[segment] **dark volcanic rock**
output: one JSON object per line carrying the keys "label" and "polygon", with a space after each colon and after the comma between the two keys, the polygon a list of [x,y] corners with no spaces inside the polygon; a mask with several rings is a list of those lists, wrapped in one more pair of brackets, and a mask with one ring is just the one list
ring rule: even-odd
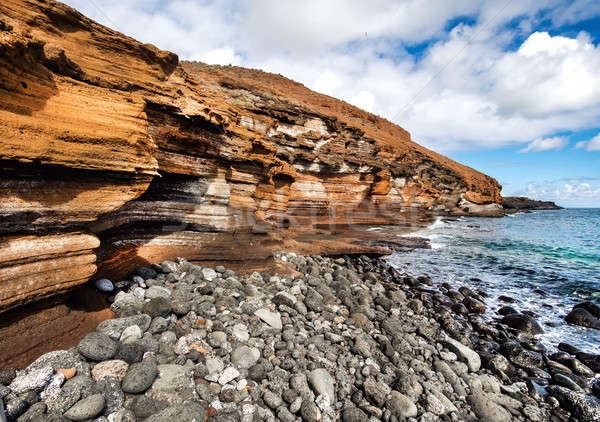
{"label": "dark volcanic rock", "polygon": [[539,323],[533,318],[527,315],[523,314],[513,314],[515,313],[506,315],[502,318],[502,322],[510,327],[514,328],[521,331],[531,334],[542,334],[544,331]]}
{"label": "dark volcanic rock", "polygon": [[581,307],[574,307],[572,311],[564,318],[568,323],[594,329],[600,329],[600,320],[587,310]]}
{"label": "dark volcanic rock", "polygon": [[577,309],[579,308],[587,310],[590,313],[596,318],[600,318],[600,306],[596,305],[595,303],[588,301],[586,301],[575,305],[573,309]]}
{"label": "dark volcanic rock", "polygon": [[481,314],[485,313],[486,309],[486,307],[484,303],[474,297],[468,296],[463,300],[463,303],[470,312],[474,313]]}
{"label": "dark volcanic rock", "polygon": [[529,198],[523,197],[504,197],[502,203],[503,208],[507,210],[558,210],[563,208],[550,201],[544,201],[534,200]]}
{"label": "dark volcanic rock", "polygon": [[600,420],[600,403],[596,398],[580,393],[574,392],[564,387],[558,386],[549,386],[547,389],[548,393],[557,398],[566,408],[572,412],[574,417],[583,422],[596,422]]}
{"label": "dark volcanic rock", "polygon": [[97,332],[92,332],[83,338],[78,346],[78,351],[84,356],[92,360],[99,361],[107,360],[113,357],[117,351],[118,343],[111,339],[108,335]]}

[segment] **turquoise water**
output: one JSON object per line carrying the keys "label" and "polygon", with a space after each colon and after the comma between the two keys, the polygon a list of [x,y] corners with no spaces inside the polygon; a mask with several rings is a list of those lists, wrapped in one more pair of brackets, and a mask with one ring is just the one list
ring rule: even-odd
{"label": "turquoise water", "polygon": [[[529,310],[536,313],[546,332],[541,337],[542,342],[553,349],[561,341],[566,341],[588,352],[596,353],[600,352],[600,331],[566,324],[563,318],[575,304],[585,300],[593,300],[600,304],[600,209],[569,209],[556,211],[536,211],[531,214],[516,214],[501,219],[475,218],[439,219],[431,226],[410,235],[430,238],[432,250],[422,250],[392,255],[389,259],[394,266],[413,274],[429,274],[436,283],[448,282],[457,286],[464,285],[482,289],[489,294],[487,318],[497,317],[495,311],[504,304],[494,300],[499,295],[506,295],[518,300],[512,306],[519,310]],[[542,290],[546,294],[535,293],[536,289]]]}

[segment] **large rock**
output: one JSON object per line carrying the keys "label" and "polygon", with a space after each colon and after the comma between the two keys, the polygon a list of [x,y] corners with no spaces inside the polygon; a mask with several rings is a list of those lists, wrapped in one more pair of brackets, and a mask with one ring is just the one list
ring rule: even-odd
{"label": "large rock", "polygon": [[97,327],[96,331],[103,333],[115,340],[119,340],[124,330],[131,326],[138,326],[143,334],[149,327],[152,319],[149,315],[143,314],[126,317],[112,319],[101,322]]}
{"label": "large rock", "polygon": [[481,366],[481,359],[479,355],[475,351],[464,345],[458,341],[450,337],[445,336],[443,340],[447,347],[459,357],[463,361],[467,363],[468,367],[471,372],[475,372],[479,370]]}
{"label": "large rock", "polygon": [[582,307],[574,307],[570,313],[564,318],[568,323],[589,328],[600,329],[600,320],[591,313],[586,309]]}
{"label": "large rock", "polygon": [[79,343],[78,348],[79,353],[89,359],[96,361],[101,361],[110,359],[117,353],[118,343],[111,339],[108,335],[97,332],[92,332],[84,337]]}
{"label": "large rock", "polygon": [[308,380],[309,383],[317,395],[327,394],[331,403],[335,402],[336,399],[335,394],[335,390],[332,378],[328,371],[322,368],[318,368],[313,370],[309,373]]}
{"label": "large rock", "polygon": [[488,422],[504,422],[512,420],[511,414],[505,409],[486,396],[486,395],[480,392],[467,396],[467,401],[480,420]]}
{"label": "large rock", "polygon": [[246,369],[252,367],[258,360],[260,356],[260,351],[255,348],[251,348],[247,346],[240,346],[234,350],[231,354],[231,361],[233,365],[240,369]]}
{"label": "large rock", "polygon": [[51,366],[47,366],[42,368],[28,371],[19,375],[10,383],[9,388],[14,392],[18,394],[28,391],[41,389],[43,387],[49,382],[54,372]]}
{"label": "large rock", "polygon": [[134,363],[130,365],[122,381],[122,388],[124,392],[137,394],[142,393],[151,387],[158,374],[158,370],[157,365],[153,362],[140,362],[138,363]]}
{"label": "large rock", "polygon": [[392,391],[390,397],[386,403],[387,408],[391,411],[393,415],[400,419],[405,418],[416,417],[418,413],[418,410],[413,400],[401,393],[397,391]]}
{"label": "large rock", "polygon": [[158,376],[149,390],[145,394],[148,398],[159,401],[163,401],[172,404],[179,404],[197,399],[194,381],[188,368],[173,364],[158,365]]}
{"label": "large rock", "polygon": [[502,318],[502,322],[510,327],[511,327],[529,334],[540,334],[544,333],[544,331],[540,324],[533,318],[529,316],[524,314],[519,314],[514,313],[506,315]]}
{"label": "large rock", "polygon": [[260,318],[264,322],[270,326],[275,329],[281,330],[283,325],[282,326],[281,315],[277,312],[270,311],[267,309],[262,308],[257,310],[254,314]]}
{"label": "large rock", "polygon": [[557,398],[561,403],[565,407],[572,412],[574,417],[578,420],[584,422],[595,422],[600,421],[600,401],[596,398],[580,393],[574,392],[564,387],[552,385],[547,388],[548,393]]}
{"label": "large rock", "polygon": [[84,421],[93,418],[101,412],[105,405],[105,400],[103,394],[94,394],[83,399],[78,402],[65,413],[65,417],[74,421]]}

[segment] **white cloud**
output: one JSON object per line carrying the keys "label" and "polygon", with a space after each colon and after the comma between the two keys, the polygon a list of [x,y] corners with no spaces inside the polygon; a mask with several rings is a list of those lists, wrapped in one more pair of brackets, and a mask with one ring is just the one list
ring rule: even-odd
{"label": "white cloud", "polygon": [[192,59],[204,62],[208,64],[225,64],[238,65],[242,63],[242,57],[236,54],[233,48],[225,47],[227,48],[219,48],[211,50],[206,51],[202,53],[198,56]]}
{"label": "white cloud", "polygon": [[526,148],[520,150],[521,153],[538,152],[549,151],[554,150],[558,151],[563,149],[564,147],[568,145],[568,138],[564,137],[554,137],[550,138],[540,138],[536,139],[529,144]]}
{"label": "white cloud", "polygon": [[543,117],[565,112],[584,109],[600,104],[600,74],[596,71],[600,65],[600,49],[594,46],[587,34],[581,32],[575,39],[559,36],[551,37],[546,33],[535,32],[524,42],[517,52],[504,55],[496,64],[493,71],[493,80],[494,86],[491,92],[503,112],[507,114],[517,113],[530,117]]}
{"label": "white cloud", "polygon": [[316,79],[312,82],[311,86],[315,91],[329,95],[334,95],[337,88],[342,85],[343,81],[336,73],[330,70],[325,70],[318,75]]}
{"label": "white cloud", "polygon": [[598,185],[598,180],[586,180],[579,178],[575,178],[568,180],[564,180],[548,181],[528,184],[525,190],[515,193],[518,195],[523,195],[534,199],[554,201],[560,205],[567,206],[581,206],[596,207],[600,206],[600,185]]}
{"label": "white cloud", "polygon": [[[401,2],[348,0],[285,2],[261,0],[169,0],[65,0],[85,14],[138,39],[178,53],[181,58],[224,64],[237,64],[283,74],[317,91],[335,96],[397,122],[411,132],[415,140],[437,150],[521,146],[532,139],[552,137],[555,132],[597,127],[600,113],[600,50],[584,33],[574,38],[533,31],[539,18],[549,18],[558,24],[574,22],[600,14],[598,3],[591,0],[523,0],[507,3],[490,0],[406,0]],[[432,40],[437,40],[417,57],[407,53],[407,47]],[[447,34],[448,21],[461,16],[470,16],[475,23],[455,25]],[[516,51],[507,51],[517,37],[525,40]],[[518,26],[505,24],[520,18]]]}
{"label": "white cloud", "polygon": [[581,141],[576,144],[575,149],[584,149],[588,151],[600,151],[600,133],[597,134],[597,135],[588,141]]}
{"label": "white cloud", "polygon": [[351,103],[367,111],[373,112],[375,106],[375,97],[371,92],[364,90],[358,92],[355,96],[350,99]]}

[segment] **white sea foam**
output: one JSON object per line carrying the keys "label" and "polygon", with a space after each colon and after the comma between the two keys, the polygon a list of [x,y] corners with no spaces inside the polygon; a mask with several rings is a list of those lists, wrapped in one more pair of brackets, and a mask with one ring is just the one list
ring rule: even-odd
{"label": "white sea foam", "polygon": [[428,230],[434,230],[438,228],[443,227],[446,225],[443,221],[441,217],[438,217],[434,223],[427,227]]}

